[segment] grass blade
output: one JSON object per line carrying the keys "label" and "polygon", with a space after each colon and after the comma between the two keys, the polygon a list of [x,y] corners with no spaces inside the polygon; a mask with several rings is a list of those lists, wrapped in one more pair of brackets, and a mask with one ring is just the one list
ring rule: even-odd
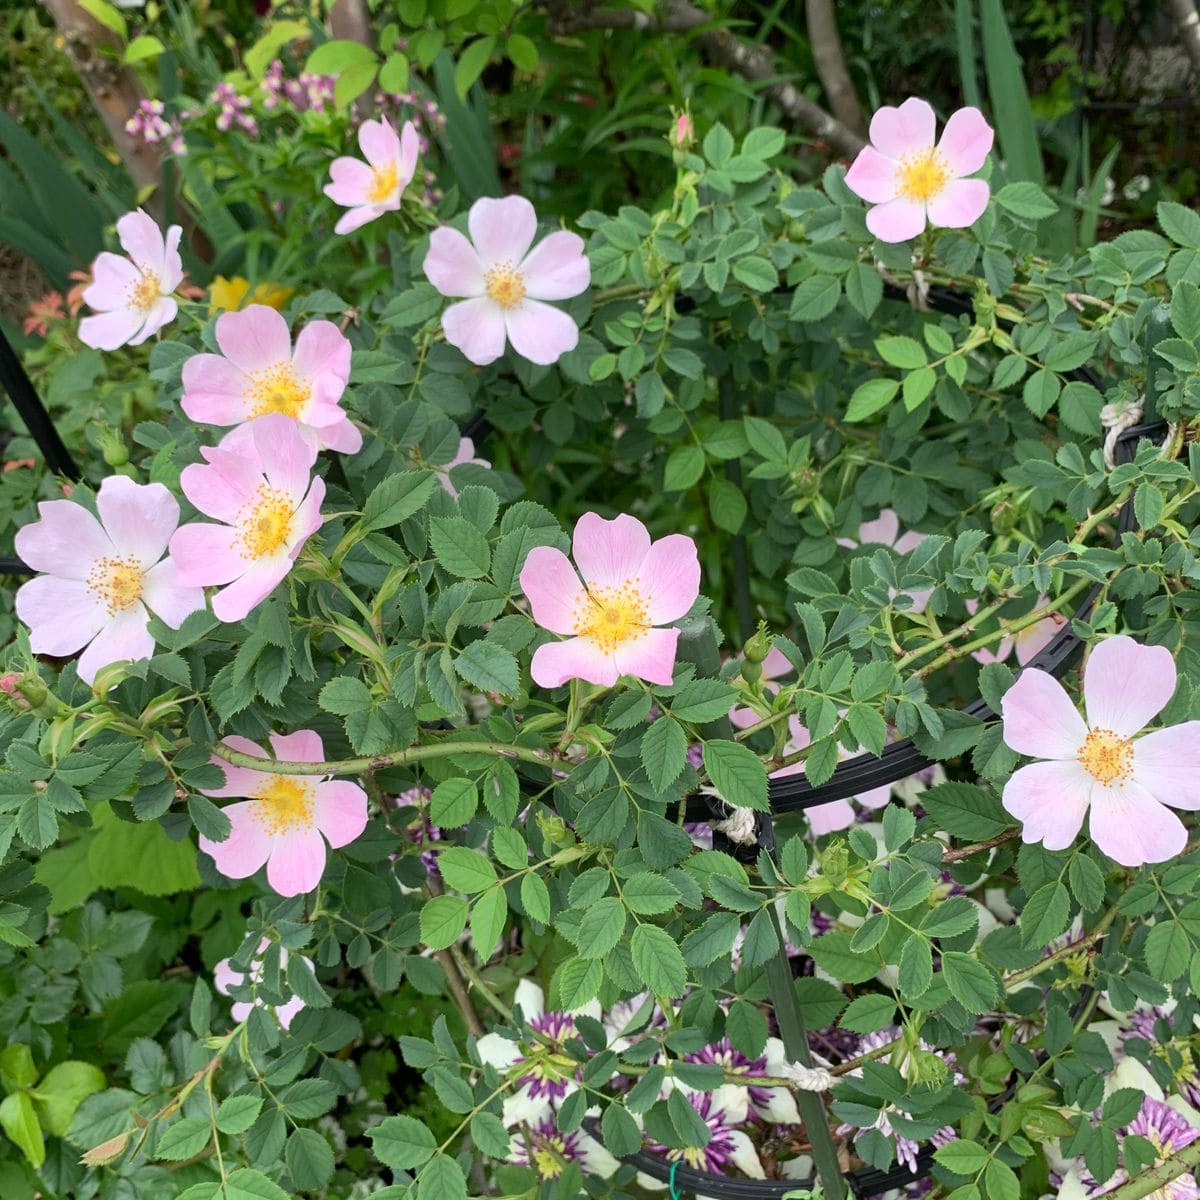
{"label": "grass blade", "polygon": [[1044,172],[1036,127],[1019,57],[1016,51],[1001,0],[981,0],[981,22],[984,64],[993,118],[995,122],[1008,181],[1030,181],[1044,186]]}

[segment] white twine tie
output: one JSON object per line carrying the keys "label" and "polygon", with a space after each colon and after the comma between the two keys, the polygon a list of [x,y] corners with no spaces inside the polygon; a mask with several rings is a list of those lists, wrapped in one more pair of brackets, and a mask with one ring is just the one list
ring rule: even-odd
{"label": "white twine tie", "polygon": [[783,1064],[779,1073],[799,1090],[810,1092],[827,1092],[836,1084],[837,1080],[830,1070],[821,1066],[811,1067],[797,1062]]}

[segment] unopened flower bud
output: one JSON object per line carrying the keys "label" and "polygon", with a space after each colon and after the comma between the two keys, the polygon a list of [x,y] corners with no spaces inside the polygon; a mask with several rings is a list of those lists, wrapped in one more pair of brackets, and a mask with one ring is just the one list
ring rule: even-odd
{"label": "unopened flower bud", "polygon": [[537,820],[539,829],[544,839],[552,845],[559,848],[565,848],[575,844],[574,836],[560,816],[538,813]]}
{"label": "unopened flower bud", "polygon": [[1001,500],[993,506],[990,512],[990,518],[994,532],[999,535],[1010,533],[1016,528],[1020,514],[1017,506],[1009,497]]}
{"label": "unopened flower bud", "polygon": [[116,468],[126,465],[129,460],[128,448],[120,431],[104,425],[100,430],[98,436],[99,445],[105,462],[108,466]]}
{"label": "unopened flower bud", "polygon": [[756,632],[745,644],[743,653],[747,661],[761,664],[768,657],[773,645],[773,638],[769,633],[765,622],[759,622]]}
{"label": "unopened flower bud", "polygon": [[695,141],[695,128],[690,114],[687,110],[674,114],[669,139],[673,149],[685,151],[689,150]]}
{"label": "unopened flower bud", "polygon": [[834,884],[841,883],[846,877],[849,864],[849,850],[843,839],[837,838],[821,853],[820,864],[821,873]]}

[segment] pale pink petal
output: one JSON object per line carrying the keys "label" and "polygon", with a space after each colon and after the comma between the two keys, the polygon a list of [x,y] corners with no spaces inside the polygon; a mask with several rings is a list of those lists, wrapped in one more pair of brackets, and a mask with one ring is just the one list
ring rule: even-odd
{"label": "pale pink petal", "polygon": [[164,256],[165,244],[163,234],[156,222],[142,209],[138,209],[121,217],[116,223],[116,230],[121,246],[138,267],[148,269],[161,277],[164,273]]}
{"label": "pale pink petal", "polygon": [[78,674],[85,683],[91,684],[100,668],[117,661],[135,662],[150,657],[155,651],[155,641],[148,631],[148,614],[143,604],[137,603],[110,618],[84,651],[77,663]]}
{"label": "pale pink petal", "polygon": [[1160,802],[1184,810],[1200,810],[1200,721],[1191,721],[1150,733],[1133,743],[1134,757],[1133,779]]}
{"label": "pale pink petal", "polygon": [[415,172],[419,151],[420,138],[415,128],[411,121],[406,121],[401,131],[398,167],[399,188],[401,192],[405,189],[412,180]]}
{"label": "pale pink petal", "polygon": [[339,235],[345,235],[382,216],[387,209],[383,206],[376,204],[368,204],[351,208],[338,219],[333,231]]}
{"label": "pale pink petal", "polygon": [[318,320],[308,323],[298,334],[292,359],[293,365],[300,375],[314,383],[314,392],[323,403],[334,403],[339,399],[349,378],[351,367],[351,343],[332,321]]}
{"label": "pale pink petal", "polygon": [[160,276],[163,293],[168,294],[174,292],[182,281],[184,275],[179,248],[183,233],[181,225],[173,225],[168,228],[165,240],[163,266]]}
{"label": "pale pink petal", "polygon": [[343,156],[333,160],[330,169],[331,182],[324,187],[324,194],[337,203],[344,206],[364,205],[375,175],[369,165],[357,158]]}
{"label": "pale pink petal", "polygon": [[281,490],[297,503],[307,494],[311,480],[310,473],[316,458],[316,450],[312,443],[299,432],[293,419],[282,413],[270,413],[256,419],[249,426],[266,477],[270,485]]}
{"label": "pale pink petal", "polygon": [[355,454],[361,449],[363,442],[362,431],[343,413],[343,419],[336,424],[321,427],[318,431],[318,442],[323,448],[346,454]]}
{"label": "pale pink petal", "polygon": [[472,241],[480,257],[485,264],[508,262],[515,266],[524,258],[535,236],[537,221],[533,205],[522,196],[512,195],[501,199],[481,198],[472,205],[468,215],[468,225]]}
{"label": "pale pink petal", "polygon": [[922,589],[920,590],[914,590],[907,593],[912,603],[911,611],[919,613],[923,611],[933,593],[933,589]]}
{"label": "pale pink petal", "polygon": [[761,665],[762,679],[771,680],[793,673],[795,669],[782,650],[773,645]]}
{"label": "pale pink petal", "polygon": [[67,500],[43,501],[38,505],[39,519],[17,531],[15,537],[16,554],[32,569],[66,578],[85,579],[97,559],[113,555],[115,551],[111,541],[94,516],[80,504]]}
{"label": "pale pink petal", "polygon": [[1069,847],[1080,830],[1092,795],[1094,780],[1078,762],[1074,761],[1037,762],[1023,767],[1011,776],[1003,791],[1003,807],[1022,824],[1022,840],[1028,843],[1042,842],[1047,850],[1061,850]]}
{"label": "pale pink petal", "polygon": [[877,149],[890,158],[899,159],[908,154],[931,149],[935,143],[936,121],[934,110],[925,100],[911,97],[898,107],[885,106],[876,111],[870,122],[870,141]]}
{"label": "pale pink petal", "polygon": [[232,970],[229,957],[219,961],[213,969],[213,984],[217,992],[223,995],[228,996],[232,987],[241,985],[245,978],[245,974]]}
{"label": "pale pink petal", "polygon": [[197,354],[184,363],[182,374],[184,391],[181,401],[182,410],[193,421],[221,426],[236,424],[249,418],[250,407],[247,397],[250,381],[242,370],[222,356],[213,354]]}
{"label": "pale pink petal", "polygon": [[[212,797],[251,797],[257,795],[270,785],[275,777],[269,773],[233,765],[215,756],[210,761],[222,770],[225,776],[225,783],[220,788],[200,789],[205,795]],[[257,758],[265,758],[262,747],[242,735],[229,735],[222,739],[222,744],[232,749]]]}
{"label": "pale pink petal", "polygon": [[1052,642],[1065,623],[1061,618],[1048,617],[1016,635],[1013,639],[1004,639],[1010,644],[1015,644],[1018,663],[1023,666],[1031,661]]}
{"label": "pale pink petal", "polygon": [[869,209],[866,215],[866,223],[870,232],[881,241],[889,243],[901,243],[917,236],[927,227],[925,204],[901,198],[897,198]]}
{"label": "pale pink petal", "polygon": [[130,342],[145,322],[140,312],[126,307],[109,312],[81,318],[77,332],[81,341],[91,348],[108,351],[114,350]]}
{"label": "pale pink petal", "polygon": [[288,540],[288,551],[291,559],[295,560],[307,539],[320,528],[323,522],[320,509],[325,496],[325,483],[320,477],[314,477],[308,492],[293,514],[291,534]]}
{"label": "pale pink petal", "polygon": [[1109,730],[1123,737],[1133,736],[1148,724],[1169,702],[1176,687],[1176,666],[1169,650],[1161,646],[1146,646],[1125,635],[1107,638],[1092,649],[1084,671],[1083,691],[1088,721],[1092,727]]}
{"label": "pale pink petal", "polygon": [[358,132],[358,142],[363,155],[373,167],[383,168],[397,161],[400,156],[400,141],[395,130],[386,119],[364,121],[360,126]]}
{"label": "pale pink petal", "polygon": [[699,595],[700,585],[700,569],[695,542],[690,537],[680,534],[672,534],[652,542],[646,554],[635,578],[635,586],[647,602],[647,617],[653,625],[662,625],[678,619],[687,613]]}
{"label": "pale pink petal", "polygon": [[246,572],[216,593],[212,601],[212,612],[223,622],[229,623],[240,621],[274,590],[286,576],[291,566],[291,560],[284,555],[255,561]]}
{"label": "pale pink petal", "polygon": [[222,810],[231,823],[230,835],[223,842],[215,842],[202,835],[198,838],[200,849],[212,857],[218,871],[227,878],[242,879],[253,875],[267,862],[275,840],[256,816],[258,804],[255,800],[228,806]]}
{"label": "pale pink petal", "polygon": [[484,277],[478,254],[464,235],[447,225],[433,231],[430,237],[430,245],[423,264],[423,270],[430,283],[444,296],[457,297],[476,297],[484,295]]}
{"label": "pale pink petal", "polygon": [[739,707],[731,710],[729,716],[730,720],[734,727],[740,730],[748,728],[763,719],[759,714],[749,707]]}
{"label": "pale pink petal", "polygon": [[173,559],[167,558],[150,569],[143,577],[142,600],[151,612],[171,628],[178,628],[191,613],[205,609],[205,594],[200,586],[185,586],[179,582],[178,566]]}
{"label": "pale pink petal", "polygon": [[249,373],[291,360],[291,336],[286,320],[275,308],[261,304],[251,304],[242,310],[223,313],[217,320],[215,330],[217,343],[225,357],[245,372]]}
{"label": "pale pink petal", "polygon": [[1122,866],[1133,867],[1166,861],[1180,854],[1187,843],[1187,830],[1177,815],[1161,804],[1134,779],[1120,787],[1094,786],[1089,822],[1089,835],[1100,850]]}
{"label": "pale pink petal", "polygon": [[1010,638],[1004,637],[1000,641],[995,651],[985,648],[973,651],[971,657],[976,661],[982,664],[997,663],[1005,661],[1012,651],[1013,643]]}
{"label": "pale pink petal", "polygon": [[916,548],[926,539],[927,535],[919,531],[908,531],[897,537],[892,545],[897,554],[906,555]]}
{"label": "pale pink petal", "polygon": [[528,297],[539,300],[561,300],[576,296],[586,289],[590,281],[590,265],[584,251],[584,240],[572,232],[557,231],[542,239],[522,261],[520,268]]}
{"label": "pale pink petal", "polygon": [[974,224],[987,208],[990,192],[987,181],[979,179],[953,179],[934,197],[929,200],[927,213],[929,222],[935,226],[946,228],[965,228]]}
{"label": "pale pink petal", "polygon": [[516,352],[529,361],[539,365],[550,365],[578,345],[579,331],[575,321],[566,313],[540,301],[526,298],[518,307],[504,312],[503,317],[508,338]]}
{"label": "pale pink petal", "polygon": [[292,1022],[297,1014],[305,1008],[305,1003],[300,997],[294,996],[284,1004],[273,1009],[276,1017],[280,1025],[285,1031],[289,1029]]}
{"label": "pale pink petal", "polygon": [[132,288],[141,280],[141,272],[128,258],[106,251],[99,254],[92,265],[93,280],[84,290],[82,294],[85,303],[95,310],[106,311],[126,309]]}
{"label": "pale pink petal", "polygon": [[337,780],[317,784],[314,818],[316,826],[333,848],[340,848],[352,842],[361,835],[367,825],[368,813],[367,795],[361,787],[349,781]]}
{"label": "pale pink petal", "polygon": [[320,762],[324,760],[323,742],[319,734],[312,730],[299,730],[289,734],[269,734],[269,741],[275,758],[284,761],[311,762]]}
{"label": "pale pink petal", "polygon": [[578,613],[586,601],[586,592],[568,558],[558,549],[541,545],[530,550],[520,573],[521,588],[529,601],[534,621],[543,628],[559,634],[574,633],[578,624]]}
{"label": "pale pink petal", "polygon": [[[201,453],[208,462],[190,464],[181,472],[180,483],[185,496],[201,513],[231,523],[245,505],[252,500],[263,481],[261,467],[254,447],[247,434],[230,443],[235,434],[229,434],[217,448],[201,447]],[[241,424],[233,433],[238,434],[249,426]],[[227,449],[226,444],[237,447]]]}
{"label": "pale pink petal", "polygon": [[96,503],[103,524],[119,557],[134,557],[144,571],[159,561],[165,552],[171,536],[179,522],[179,504],[162,483],[138,484],[126,476],[113,475],[105,478],[100,485]]}
{"label": "pale pink petal", "polygon": [[677,629],[653,628],[617,644],[614,653],[616,668],[620,675],[631,675],[654,684],[667,685],[672,683],[679,633]]}
{"label": "pale pink petal", "polygon": [[836,831],[848,828],[855,823],[855,812],[849,801],[844,798],[804,809],[804,814],[808,820],[811,833],[815,836],[821,836]]}
{"label": "pale pink petal", "polygon": [[573,678],[580,678],[600,686],[613,686],[619,675],[613,656],[600,648],[590,639],[576,637],[560,642],[549,642],[537,648],[533,654],[530,670],[534,682],[543,688],[554,688]]}
{"label": "pale pink petal", "polygon": [[505,321],[502,311],[491,301],[481,296],[451,305],[442,315],[442,325],[447,341],[461,351],[466,358],[476,365],[486,365],[496,360],[504,352],[506,336]]}
{"label": "pale pink petal", "polygon": [[641,520],[623,513],[609,521],[589,511],[580,517],[573,532],[572,550],[573,558],[588,587],[621,587],[636,579],[651,547],[650,534]]}
{"label": "pale pink petal", "polygon": [[860,524],[858,532],[858,544],[863,545],[872,545],[877,544],[891,547],[895,545],[899,534],[899,518],[893,509],[888,508],[881,511],[877,518]]}
{"label": "pale pink petal", "polygon": [[1003,738],[1009,747],[1021,754],[1039,758],[1073,760],[1085,740],[1088,730],[1062,685],[1049,674],[1039,669],[1028,669],[1021,673],[1002,699]]}
{"label": "pale pink petal", "polygon": [[237,532],[228,526],[194,522],[183,526],[173,536],[169,546],[171,559],[176,564],[176,578],[183,587],[202,587],[229,583],[243,574],[250,564],[237,548]]}
{"label": "pale pink petal", "polygon": [[109,620],[106,608],[98,602],[96,597],[83,581],[43,575],[29,580],[18,589],[15,599],[17,616],[30,630],[30,646],[34,653],[62,657],[74,654],[89,642]]}
{"label": "pale pink petal", "polygon": [[267,882],[281,896],[288,897],[311,892],[319,883],[325,867],[327,854],[325,842],[316,828],[304,830],[295,830],[278,836],[271,851],[267,866]]}
{"label": "pale pink petal", "polygon": [[147,340],[175,318],[178,312],[177,302],[173,298],[165,297],[156,301],[144,318],[143,325],[136,335],[129,339],[128,345],[139,345]]}
{"label": "pale pink petal", "polygon": [[955,176],[971,175],[982,167],[993,144],[994,132],[979,110],[973,107],[965,107],[954,112],[947,120],[937,147]]}
{"label": "pale pink petal", "polygon": [[860,151],[845,176],[845,184],[851,191],[869,203],[884,203],[896,197],[898,190],[896,180],[898,163],[869,145]]}
{"label": "pale pink petal", "polygon": [[892,789],[890,783],[867,791],[857,795],[853,798],[864,807],[873,810],[877,810],[884,807],[890,802]]}

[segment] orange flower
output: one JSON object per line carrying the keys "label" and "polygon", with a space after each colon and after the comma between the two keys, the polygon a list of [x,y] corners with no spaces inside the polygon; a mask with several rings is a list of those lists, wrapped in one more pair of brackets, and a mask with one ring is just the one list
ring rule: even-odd
{"label": "orange flower", "polygon": [[29,313],[22,324],[25,334],[37,333],[44,338],[48,335],[50,323],[64,318],[66,314],[63,310],[63,296],[57,292],[50,292],[30,304]]}

